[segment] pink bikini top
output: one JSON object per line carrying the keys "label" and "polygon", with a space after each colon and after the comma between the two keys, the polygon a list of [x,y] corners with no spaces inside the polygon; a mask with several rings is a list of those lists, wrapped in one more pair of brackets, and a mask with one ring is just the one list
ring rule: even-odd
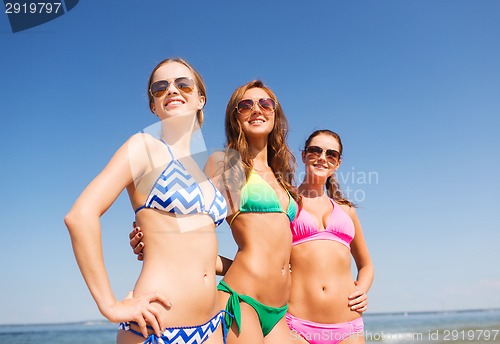
{"label": "pink bikini top", "polygon": [[332,203],[333,208],[325,230],[319,230],[315,219],[303,207],[290,225],[293,238],[293,245],[297,245],[312,240],[333,240],[341,243],[350,249],[350,244],[354,237],[355,231],[353,222],[349,215],[336,203],[330,199]]}

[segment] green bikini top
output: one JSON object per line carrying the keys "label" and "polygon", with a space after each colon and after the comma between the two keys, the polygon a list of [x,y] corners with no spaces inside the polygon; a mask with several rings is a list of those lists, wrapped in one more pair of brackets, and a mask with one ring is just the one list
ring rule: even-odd
{"label": "green bikini top", "polygon": [[257,173],[253,170],[252,170],[246,184],[242,187],[240,198],[240,205],[239,209],[230,221],[230,226],[239,213],[247,213],[251,212],[256,213],[285,213],[288,217],[290,221],[293,221],[298,211],[298,205],[287,190],[286,191],[289,197],[289,203],[286,211],[283,211],[281,204],[275,190]]}

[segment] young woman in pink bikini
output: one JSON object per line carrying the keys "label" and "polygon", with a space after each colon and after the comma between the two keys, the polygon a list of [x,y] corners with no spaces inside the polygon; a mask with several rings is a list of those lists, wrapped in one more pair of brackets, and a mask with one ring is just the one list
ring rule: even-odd
{"label": "young woman in pink bikini", "polygon": [[[339,343],[364,343],[362,314],[367,308],[367,293],[373,280],[374,272],[368,249],[363,234],[362,229],[353,204],[343,197],[335,178],[334,174],[341,164],[342,144],[339,135],[329,130],[316,130],[306,140],[301,159],[305,165],[305,177],[298,189],[302,199],[302,204],[297,216],[291,224],[293,239],[291,258],[292,280],[288,312],[286,318],[294,339],[298,342],[314,344]],[[351,270],[351,256],[355,261],[358,271],[357,280],[353,280]]]}

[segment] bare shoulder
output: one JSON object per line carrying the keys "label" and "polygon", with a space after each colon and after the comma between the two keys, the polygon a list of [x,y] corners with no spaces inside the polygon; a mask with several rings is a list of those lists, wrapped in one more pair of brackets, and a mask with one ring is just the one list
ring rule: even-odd
{"label": "bare shoulder", "polygon": [[345,204],[339,204],[339,205],[353,220],[358,218],[356,210],[357,209],[353,206],[352,206]]}
{"label": "bare shoulder", "polygon": [[211,178],[220,175],[224,172],[224,168],[225,158],[226,155],[224,151],[217,151],[213,153],[208,157],[208,158],[204,168],[204,171],[207,176]]}
{"label": "bare shoulder", "polygon": [[149,172],[160,166],[164,165],[169,157],[169,155],[165,153],[165,146],[161,141],[146,133],[136,133],[129,138],[125,144],[130,161],[130,166],[134,180],[141,178],[144,174]]}
{"label": "bare shoulder", "polygon": [[223,162],[225,158],[226,153],[224,151],[220,150],[214,152],[209,156],[208,160],[214,162]]}
{"label": "bare shoulder", "polygon": [[164,154],[167,150],[166,146],[163,142],[158,139],[147,133],[136,133],[129,138],[127,142],[132,153],[133,152],[138,153],[142,156],[149,156],[153,157],[157,154],[165,155]]}
{"label": "bare shoulder", "polygon": [[142,149],[142,150],[146,149],[150,147],[155,147],[160,141],[149,134],[145,133],[137,133],[133,135],[127,140],[128,145],[136,149]]}

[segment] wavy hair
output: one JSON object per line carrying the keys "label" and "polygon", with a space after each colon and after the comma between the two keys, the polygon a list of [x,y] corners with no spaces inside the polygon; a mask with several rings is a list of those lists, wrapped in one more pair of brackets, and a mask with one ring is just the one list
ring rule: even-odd
{"label": "wavy hair", "polygon": [[[343,204],[347,205],[351,207],[356,207],[356,205],[344,197],[335,173],[327,178],[325,185],[327,191],[327,195],[334,200],[337,204]],[[336,133],[330,130],[326,129],[321,129],[313,132],[309,136],[305,142],[304,147],[304,151],[308,148],[313,138],[319,135],[327,135],[333,137],[339,144],[339,149],[340,156],[342,156],[343,148],[342,142],[340,136]]]}
{"label": "wavy hair", "polygon": [[[252,158],[249,151],[249,145],[246,137],[238,120],[237,105],[247,90],[254,88],[259,88],[265,91],[276,103],[273,131],[268,135],[267,152],[268,164],[272,169],[276,178],[291,195],[295,200],[299,200],[298,193],[294,187],[295,183],[295,172],[296,162],[295,158],[287,144],[286,140],[288,133],[288,122],[284,112],[275,94],[269,87],[265,86],[261,80],[253,80],[241,86],[234,91],[228,102],[226,109],[225,121],[226,149],[226,170],[237,163],[237,160],[241,159],[242,167],[241,173],[245,176],[245,181],[248,180],[253,164]],[[233,189],[234,185],[228,188]]]}
{"label": "wavy hair", "polygon": [[[150,108],[151,110],[151,105],[154,101],[154,98],[150,91],[151,86],[155,72],[162,66],[169,63],[178,63],[183,65],[187,67],[193,74],[195,79],[194,82],[197,87],[199,95],[205,97],[205,106],[207,101],[206,88],[205,84],[200,74],[188,62],[181,58],[174,57],[165,59],[156,65],[156,66],[151,73],[148,81],[147,90],[148,97]],[[202,109],[197,111],[197,120],[201,128],[204,118],[204,114]]]}

